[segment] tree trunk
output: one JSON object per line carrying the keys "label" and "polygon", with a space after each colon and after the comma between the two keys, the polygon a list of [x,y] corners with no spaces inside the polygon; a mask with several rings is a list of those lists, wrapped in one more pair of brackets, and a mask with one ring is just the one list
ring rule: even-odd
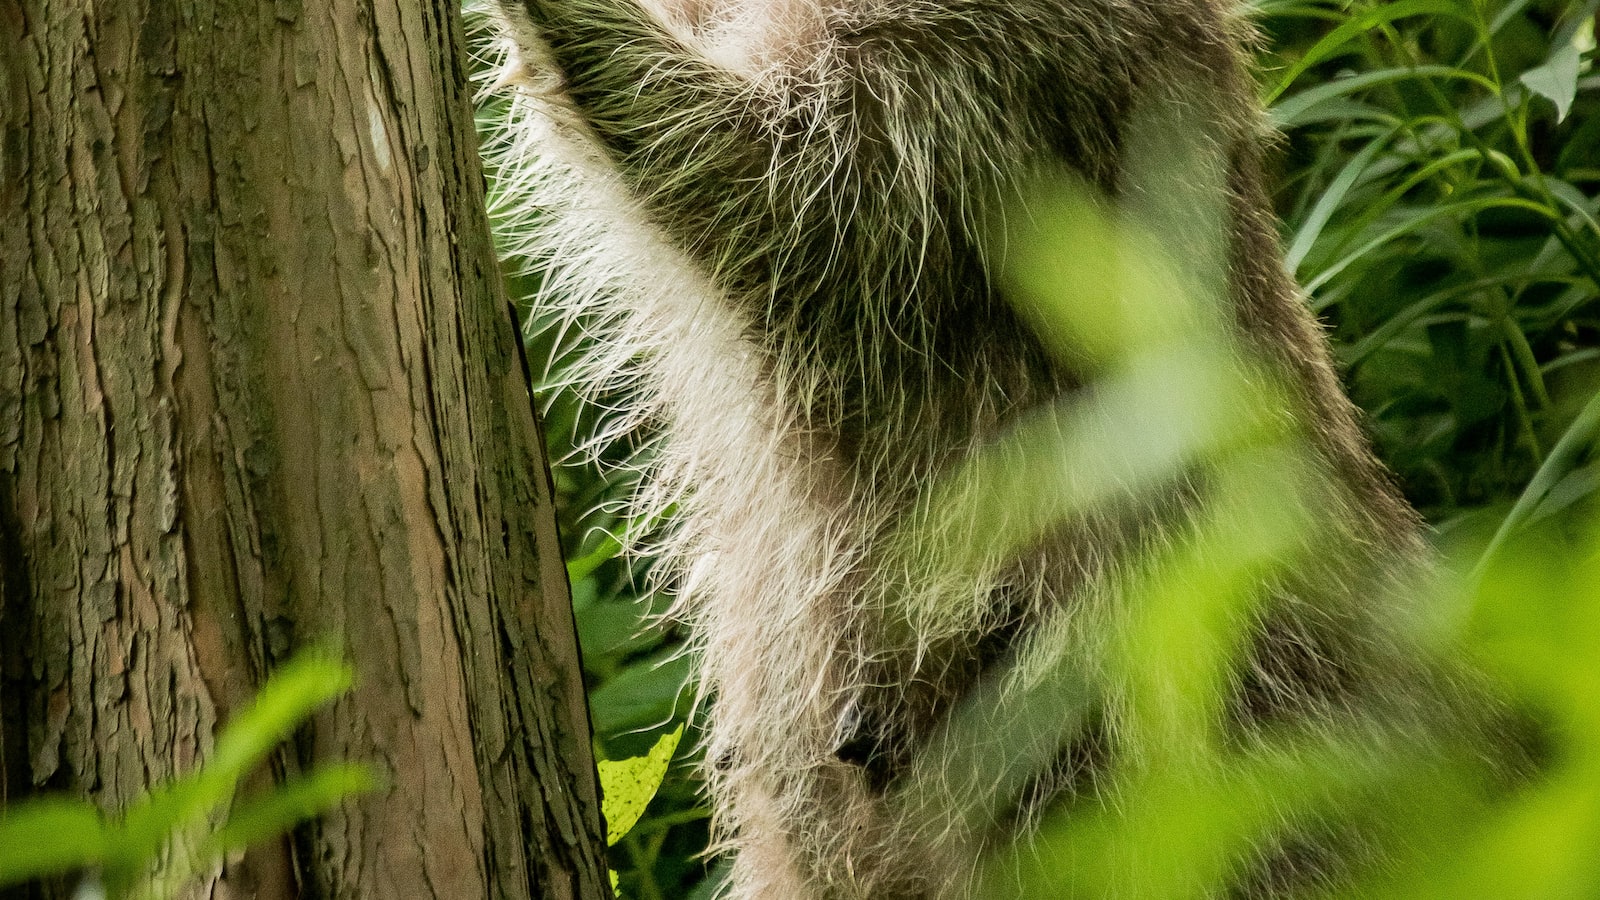
{"label": "tree trunk", "polygon": [[330,758],[370,760],[388,785],[293,837],[253,850],[206,877],[196,897],[597,898],[609,894],[575,637],[526,373],[489,239],[454,0],[223,4],[205,0],[0,0],[0,756],[2,801],[41,789],[83,792],[110,809],[208,758],[215,726],[246,702],[265,672],[299,645],[333,636],[357,666],[358,688],[304,731],[277,774]]}

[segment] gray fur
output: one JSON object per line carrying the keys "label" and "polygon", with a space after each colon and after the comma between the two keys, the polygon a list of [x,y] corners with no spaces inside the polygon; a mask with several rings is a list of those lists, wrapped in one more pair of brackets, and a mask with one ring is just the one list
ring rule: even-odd
{"label": "gray fur", "polygon": [[1320,332],[1282,268],[1258,172],[1261,123],[1244,62],[1251,31],[1217,0],[505,0],[494,15],[511,56],[503,77],[519,99],[490,153],[510,179],[495,210],[570,327],[594,330],[598,348],[575,375],[590,396],[627,396],[611,434],[649,425],[665,435],[638,502],[642,520],[676,502],[682,513],[659,547],[701,654],[717,832],[734,858],[731,898],[914,898],[959,895],[999,821],[929,820],[927,807],[893,803],[897,785],[937,742],[944,720],[997,658],[1038,671],[1092,637],[1092,609],[1115,602],[1115,574],[1185,520],[1194,486],[1066,526],[1027,558],[1000,560],[956,584],[895,556],[884,544],[931,483],[1026,414],[1079,388],[995,287],[979,253],[979,224],[1027,174],[1063,165],[1107,193],[1137,204],[1142,186],[1124,183],[1131,110],[1181,105],[1226,162],[1227,282],[1239,341],[1288,373],[1319,467],[1340,485],[1331,511],[1340,547],[1281,587],[1283,620],[1263,627],[1249,670],[1238,674],[1240,724],[1289,716],[1382,715],[1422,688],[1395,689],[1405,655],[1369,603],[1412,572],[1423,555],[1418,522],[1375,464],[1339,388]]}

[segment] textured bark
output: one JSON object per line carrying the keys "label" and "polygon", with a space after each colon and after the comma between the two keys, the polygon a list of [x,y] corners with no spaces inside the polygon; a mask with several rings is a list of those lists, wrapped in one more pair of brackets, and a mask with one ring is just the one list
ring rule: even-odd
{"label": "textured bark", "polygon": [[209,872],[196,896],[599,897],[608,894],[575,637],[525,370],[490,245],[453,0],[217,3],[210,0],[0,0],[0,761],[5,801],[44,788],[81,792],[112,808],[208,757],[215,727],[248,699],[262,675],[297,646],[333,634],[357,665],[359,687],[304,731],[276,774],[334,757],[373,761],[389,786],[296,835]]}

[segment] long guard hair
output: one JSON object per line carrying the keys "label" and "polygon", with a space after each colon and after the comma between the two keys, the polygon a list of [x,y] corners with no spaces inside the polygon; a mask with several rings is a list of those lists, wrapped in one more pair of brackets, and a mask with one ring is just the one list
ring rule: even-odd
{"label": "long guard hair", "polygon": [[[591,397],[625,397],[610,434],[646,427],[663,435],[637,502],[641,522],[677,508],[658,549],[694,638],[707,705],[707,772],[720,840],[734,861],[726,895],[741,900],[964,897],[981,854],[1028,815],[939,822],[890,800],[963,697],[997,665],[1037,669],[1093,645],[1091,610],[1116,603],[1117,575],[1187,520],[1203,478],[1065,524],[1034,549],[956,582],[896,558],[884,544],[930,485],[1029,411],[1082,391],[1079,376],[1052,356],[986,267],[983,230],[995,203],[1035,172],[1064,169],[1109,197],[1136,203],[1149,186],[1127,183],[1137,110],[1181,108],[1222,165],[1228,321],[1239,344],[1284,372],[1317,465],[1338,488],[1329,508],[1338,547],[1274,586],[1273,612],[1258,622],[1227,713],[1244,740],[1261,722],[1406,716],[1437,703],[1413,673],[1388,604],[1425,558],[1419,522],[1374,461],[1339,386],[1321,333],[1283,267],[1259,171],[1263,126],[1245,63],[1252,31],[1222,0],[499,0],[493,13],[516,103],[488,150],[503,178],[497,212],[513,253],[541,275],[543,312],[595,336],[575,378]],[[1081,772],[1120,752],[1114,699],[1063,754],[1074,762],[1031,782],[1018,807],[1087,788]],[[1255,893],[1276,893],[1283,880],[1257,876]],[[890,628],[887,609],[914,627]]]}

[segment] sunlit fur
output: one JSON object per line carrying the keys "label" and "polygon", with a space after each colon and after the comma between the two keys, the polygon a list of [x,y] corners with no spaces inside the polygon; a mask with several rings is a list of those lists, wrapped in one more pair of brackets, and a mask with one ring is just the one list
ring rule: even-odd
{"label": "sunlit fur", "polygon": [[[1114,602],[1113,576],[1184,521],[1200,481],[1064,525],[1034,551],[953,580],[893,558],[883,544],[924,488],[1027,411],[1081,390],[997,291],[979,257],[979,226],[1027,174],[1059,167],[1133,205],[1147,186],[1126,183],[1121,155],[1135,110],[1179,106],[1226,165],[1227,282],[1240,343],[1286,371],[1319,464],[1337,482],[1330,549],[1282,585],[1229,705],[1242,736],[1258,721],[1388,715],[1424,688],[1396,686],[1396,650],[1372,601],[1421,555],[1417,521],[1374,464],[1338,386],[1321,335],[1283,270],[1258,173],[1260,115],[1244,65],[1249,28],[1214,0],[506,0],[492,15],[506,58],[499,85],[515,99],[486,150],[502,178],[494,211],[510,254],[542,277],[541,314],[594,336],[588,357],[567,373],[590,398],[623,398],[599,440],[640,429],[661,435],[633,516],[644,523],[675,503],[677,513],[655,547],[700,655],[716,833],[734,862],[727,896],[744,899],[960,897],[980,854],[1009,823],[942,820],[891,803],[896,785],[982,674],[998,665],[1038,669],[1063,653],[1092,650],[1091,609]],[[1101,754],[1120,754],[1114,700],[1099,725]],[[1083,787],[1068,775],[1029,787],[1036,796]]]}

